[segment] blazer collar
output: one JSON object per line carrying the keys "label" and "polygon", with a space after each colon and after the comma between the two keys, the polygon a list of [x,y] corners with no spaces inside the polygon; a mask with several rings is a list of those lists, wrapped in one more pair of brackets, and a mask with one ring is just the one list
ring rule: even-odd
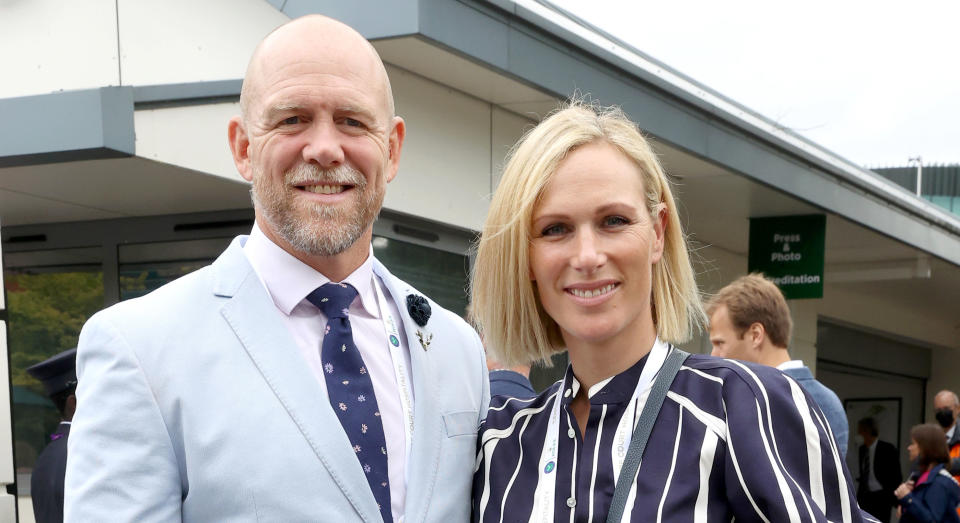
{"label": "blazer collar", "polygon": [[339,420],[328,402],[316,400],[325,396],[315,378],[303,363],[295,342],[279,316],[279,312],[251,267],[242,249],[246,237],[238,237],[213,264],[215,294],[229,298],[221,309],[221,315],[235,333],[238,340],[272,391],[289,415],[318,458],[362,519],[369,522],[380,521],[381,516],[362,470],[358,467],[347,436],[342,430],[328,430],[331,425],[339,425]]}
{"label": "blazer collar", "polygon": [[441,440],[443,433],[442,419],[434,377],[438,375],[430,351],[443,350],[443,339],[433,338],[429,349],[424,349],[417,334],[428,336],[435,334],[429,321],[425,327],[418,326],[411,318],[406,303],[406,297],[411,294],[419,294],[415,289],[392,275],[379,261],[374,260],[374,273],[379,276],[398,307],[404,327],[412,367],[411,371],[414,388],[414,425],[411,452],[407,460],[407,485],[405,505],[405,521],[424,521],[435,483],[439,463]]}
{"label": "blazer collar", "polygon": [[253,269],[243,252],[243,248],[248,236],[242,235],[234,238],[228,247],[214,262],[211,267],[214,275],[213,284],[213,291],[215,295],[225,297],[233,297],[245,280],[250,277],[257,279]]}

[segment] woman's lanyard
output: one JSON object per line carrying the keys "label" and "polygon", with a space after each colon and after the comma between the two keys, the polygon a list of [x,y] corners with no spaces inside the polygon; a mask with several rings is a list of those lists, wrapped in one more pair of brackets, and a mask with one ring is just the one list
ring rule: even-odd
{"label": "woman's lanyard", "polygon": [[[565,381],[562,388],[555,398],[548,425],[546,438],[539,464],[539,479],[534,496],[534,503],[530,521],[547,522],[554,522],[554,505],[556,501],[557,464],[561,417],[561,404],[570,385]],[[645,364],[630,402],[632,409],[621,417],[615,436],[612,455],[614,472],[613,477],[618,477],[631,441],[638,414],[642,410],[641,398],[645,402],[654,378],[663,364],[670,347],[657,337]],[[568,437],[576,436],[571,427],[568,432]]]}
{"label": "woman's lanyard", "polygon": [[414,416],[412,384],[403,349],[400,340],[399,326],[393,314],[379,282],[379,278],[374,273],[372,277],[382,321],[387,345],[389,349],[393,365],[398,388],[403,416],[403,426],[405,437],[407,460],[411,452]]}

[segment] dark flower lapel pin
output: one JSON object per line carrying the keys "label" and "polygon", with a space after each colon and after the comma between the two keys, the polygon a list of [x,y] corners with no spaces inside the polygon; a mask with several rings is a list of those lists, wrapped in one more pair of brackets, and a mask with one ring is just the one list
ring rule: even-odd
{"label": "dark flower lapel pin", "polygon": [[[431,308],[426,298],[420,295],[413,294],[409,294],[406,298],[407,309],[412,320],[421,328],[425,327],[431,315]],[[432,333],[425,333],[419,328],[416,333],[418,339],[424,350],[428,350],[433,337]]]}

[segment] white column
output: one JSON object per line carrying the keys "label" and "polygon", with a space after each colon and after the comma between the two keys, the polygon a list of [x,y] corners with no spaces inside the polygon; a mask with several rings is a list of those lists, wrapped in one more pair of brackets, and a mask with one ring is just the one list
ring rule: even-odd
{"label": "white column", "polygon": [[793,320],[793,331],[789,349],[792,359],[801,359],[816,377],[816,368],[817,350],[816,346],[817,334],[817,322],[818,314],[822,300],[817,299],[788,300]]}
{"label": "white column", "polygon": [[14,483],[13,445],[10,388],[10,370],[8,364],[7,339],[7,320],[5,294],[3,283],[2,250],[0,250],[0,522],[13,522],[16,518],[15,497],[8,493],[7,487]]}

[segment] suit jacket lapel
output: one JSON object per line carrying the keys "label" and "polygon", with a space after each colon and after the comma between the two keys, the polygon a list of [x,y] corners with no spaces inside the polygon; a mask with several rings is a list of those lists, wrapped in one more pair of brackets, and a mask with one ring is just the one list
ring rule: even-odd
{"label": "suit jacket lapel", "polygon": [[310,372],[266,291],[243,254],[241,241],[236,240],[214,264],[216,276],[214,293],[231,298],[221,309],[221,314],[236,334],[244,349],[324,466],[363,520],[373,522],[381,519],[374,497],[351,449],[351,445],[317,380]]}
{"label": "suit jacket lapel", "polygon": [[[429,351],[442,350],[443,339],[438,339],[429,322],[422,328],[412,320],[406,307],[406,296],[416,291],[392,275],[379,261],[375,260],[374,271],[381,279],[398,307],[404,327],[411,363],[411,377],[414,388],[414,416],[413,439],[406,466],[408,480],[405,504],[405,521],[424,521],[436,479],[443,426],[434,377],[437,373]],[[424,349],[417,335],[418,331],[425,336],[434,335],[428,350]]]}

